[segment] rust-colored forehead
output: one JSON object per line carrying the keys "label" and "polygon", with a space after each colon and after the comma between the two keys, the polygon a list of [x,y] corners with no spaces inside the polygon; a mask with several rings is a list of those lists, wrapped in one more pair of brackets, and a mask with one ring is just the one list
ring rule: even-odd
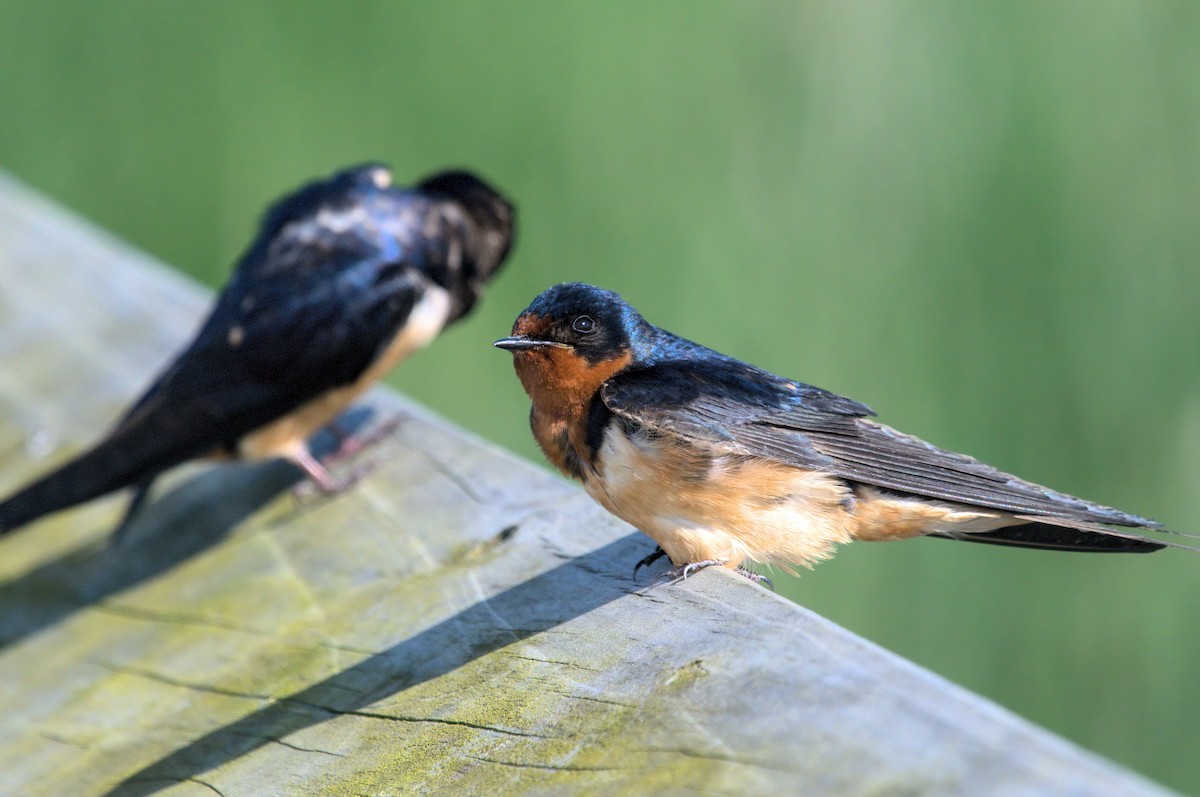
{"label": "rust-colored forehead", "polygon": [[512,332],[513,335],[522,335],[532,337],[536,337],[545,333],[549,330],[552,325],[552,320],[550,317],[531,313],[524,313],[515,320]]}

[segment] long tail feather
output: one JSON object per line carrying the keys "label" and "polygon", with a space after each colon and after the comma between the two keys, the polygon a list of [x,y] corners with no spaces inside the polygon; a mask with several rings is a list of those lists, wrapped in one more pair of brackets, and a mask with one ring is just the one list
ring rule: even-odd
{"label": "long tail feather", "polygon": [[145,483],[164,470],[202,453],[175,445],[168,445],[160,436],[136,427],[120,429],[85,453],[19,491],[0,504],[0,536],[9,533],[47,514],[71,507],[133,484]]}
{"label": "long tail feather", "polygon": [[[1147,553],[1171,547],[1200,553],[1200,548],[1171,541],[1155,539],[1125,529],[1117,530],[1098,524],[1037,516],[1015,516],[1028,522],[988,532],[972,533],[947,532],[930,535],[949,539],[1017,547],[1076,552],[1117,553]],[[1170,533],[1162,529],[1152,529],[1159,533]]]}

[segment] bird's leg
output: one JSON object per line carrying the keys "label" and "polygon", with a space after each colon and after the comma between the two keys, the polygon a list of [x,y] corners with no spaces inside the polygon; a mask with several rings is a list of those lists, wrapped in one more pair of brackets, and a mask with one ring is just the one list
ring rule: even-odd
{"label": "bird's leg", "polygon": [[666,555],[665,551],[660,545],[655,551],[641,559],[635,566],[633,571],[632,578],[636,581],[637,574],[640,569],[645,566],[649,566]]}
{"label": "bird's leg", "polygon": [[290,457],[294,463],[303,470],[311,485],[321,492],[328,494],[336,492],[341,485],[317,459],[311,455],[307,448],[303,446]]}
{"label": "bird's leg", "polygon": [[134,485],[134,493],[121,520],[110,536],[109,545],[115,547],[121,545],[126,541],[133,522],[148,498],[154,478],[150,478]]}
{"label": "bird's leg", "polygon": [[337,449],[323,458],[323,462],[327,465],[333,465],[342,460],[353,456],[373,445],[392,435],[405,419],[403,415],[398,414],[384,422],[365,436],[357,436],[343,425],[338,418],[328,424],[326,428],[338,443]]}
{"label": "bird's leg", "polygon": [[302,447],[291,455],[291,460],[307,475],[309,482],[297,486],[295,492],[299,498],[314,491],[327,495],[335,494],[344,491],[372,470],[373,465],[369,463],[354,469],[338,478],[331,474],[328,469],[311,454],[306,447]]}

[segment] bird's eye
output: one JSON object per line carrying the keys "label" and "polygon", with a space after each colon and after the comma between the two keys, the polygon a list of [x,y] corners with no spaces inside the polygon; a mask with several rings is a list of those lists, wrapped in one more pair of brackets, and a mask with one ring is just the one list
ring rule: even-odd
{"label": "bird's eye", "polygon": [[582,315],[575,318],[572,323],[572,329],[576,332],[582,334],[589,334],[593,332],[595,328],[595,320],[591,317],[586,315]]}

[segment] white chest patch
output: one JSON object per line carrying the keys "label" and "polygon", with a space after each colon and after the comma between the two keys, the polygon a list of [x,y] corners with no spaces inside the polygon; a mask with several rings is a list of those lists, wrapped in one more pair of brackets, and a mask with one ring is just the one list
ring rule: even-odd
{"label": "white chest patch", "polygon": [[427,345],[435,338],[448,321],[451,308],[451,298],[449,292],[439,286],[428,285],[421,298],[413,308],[406,323],[401,331],[367,372],[372,373],[379,361],[388,360],[385,368],[389,369],[410,353]]}

